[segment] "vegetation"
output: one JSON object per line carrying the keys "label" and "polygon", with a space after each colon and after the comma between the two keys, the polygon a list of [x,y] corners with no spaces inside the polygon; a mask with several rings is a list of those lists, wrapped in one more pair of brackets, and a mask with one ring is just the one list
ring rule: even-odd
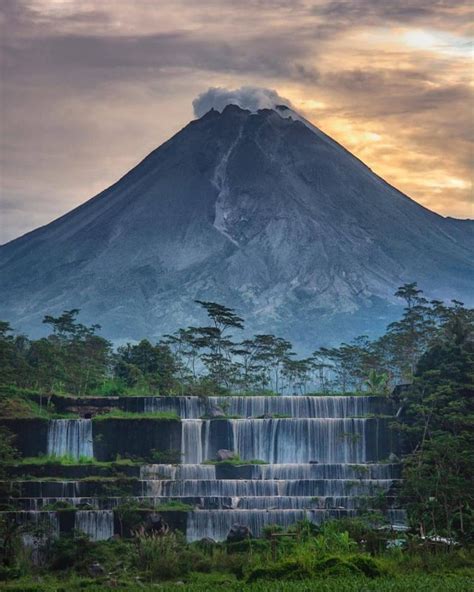
{"label": "vegetation", "polygon": [[[126,476],[90,477],[101,483],[104,493],[124,498],[116,511],[128,539],[94,543],[79,534],[54,541],[44,524],[35,526],[34,538],[41,552],[35,555],[21,544],[23,527],[0,518],[0,578],[12,581],[4,589],[18,590],[95,589],[143,589],[152,583],[182,581],[181,590],[208,590],[214,587],[229,590],[376,590],[459,591],[473,589],[474,497],[471,480],[474,473],[474,402],[473,393],[474,313],[458,302],[427,301],[415,284],[404,285],[396,292],[405,302],[403,317],[389,326],[384,336],[372,341],[363,336],[335,348],[320,348],[307,358],[297,359],[289,341],[271,334],[242,339],[234,336],[244,329],[244,321],[231,309],[213,302],[197,302],[208,313],[208,325],[182,329],[154,344],[145,340],[113,350],[111,344],[97,334],[99,326],[86,327],[77,321],[78,310],[65,311],[59,318],[47,316],[44,321],[53,330],[49,336],[36,340],[13,334],[8,323],[0,323],[0,417],[9,419],[66,417],[57,413],[49,398],[52,393],[93,394],[249,394],[306,393],[311,387],[322,393],[351,391],[391,398],[399,410],[392,426],[400,431],[405,449],[400,502],[408,511],[411,535],[390,534],[371,520],[340,520],[319,528],[301,523],[286,533],[272,526],[264,539],[232,543],[186,543],[178,532],[146,530],[142,517],[153,508],[127,499],[136,481]],[[0,428],[0,481],[8,485],[7,467],[18,463],[45,465],[88,464],[110,466],[90,459],[58,457],[19,460],[13,434],[4,427]],[[136,413],[114,410],[95,417],[98,422],[108,419],[178,419],[174,413]],[[150,451],[149,462],[180,463],[180,451]],[[169,501],[159,511],[189,511],[187,504]],[[214,464],[256,464],[264,461],[235,458]],[[104,573],[90,575],[93,562],[102,564]],[[383,508],[386,501],[383,495],[369,506]],[[133,460],[118,458],[114,465],[133,464]],[[44,399],[30,396],[41,391]],[[394,385],[403,385],[390,394]]]}
{"label": "vegetation", "polygon": [[[200,591],[214,589],[259,591],[278,590],[292,592],[298,590],[356,591],[365,590],[408,591],[412,590],[469,591],[474,573],[474,555],[466,549],[433,550],[417,538],[390,534],[372,530],[369,523],[359,520],[332,521],[319,528],[305,522],[298,523],[283,534],[280,528],[278,537],[271,536],[277,529],[267,529],[266,537],[260,540],[248,539],[238,543],[215,543],[208,541],[188,544],[179,532],[160,532],[135,529],[133,538],[94,543],[80,533],[54,540],[49,539],[42,530],[42,561],[35,564],[28,552],[18,545],[19,529],[12,533],[4,551],[9,558],[1,573],[3,579],[17,575],[18,579],[4,585],[5,590],[58,590],[155,589],[158,581],[162,590],[174,590],[179,580],[179,590]],[[120,509],[123,524],[132,525],[137,522],[141,508],[124,504]]]}
{"label": "vegetation", "polygon": [[107,413],[99,414],[94,417],[94,421],[101,421],[109,419],[135,419],[142,420],[149,419],[173,421],[179,420],[179,416],[173,412],[129,412],[118,409],[114,409]]}
{"label": "vegetation", "polygon": [[204,464],[223,465],[229,465],[238,466],[255,464],[264,465],[269,463],[260,459],[241,459],[238,454],[234,454],[232,458],[224,460],[210,460],[204,461]]}
{"label": "vegetation", "polygon": [[466,310],[458,305],[449,311],[442,331],[418,362],[413,385],[407,390],[403,399],[405,409],[404,422],[398,426],[405,434],[412,451],[405,460],[403,495],[412,523],[423,534],[437,536],[454,537],[457,541],[474,542],[474,493],[471,480],[474,473],[474,402],[473,391],[474,347],[472,319]]}
{"label": "vegetation", "polygon": [[206,311],[209,321],[208,325],[180,329],[171,335],[165,335],[156,345],[145,339],[136,344],[127,344],[114,351],[110,343],[98,335],[99,325],[86,326],[77,321],[79,309],[66,311],[58,317],[46,316],[43,322],[53,330],[49,336],[36,340],[13,334],[8,322],[0,322],[0,389],[22,389],[23,393],[33,390],[45,393],[70,393],[76,395],[105,395],[188,394],[202,395],[231,393],[248,394],[288,393],[305,394],[312,388],[321,393],[354,391],[376,395],[387,395],[395,384],[412,382],[418,362],[425,352],[445,334],[449,323],[472,324],[472,312],[456,301],[449,306],[439,301],[427,301],[414,282],[401,287],[395,294],[405,302],[404,314],[400,320],[390,324],[385,335],[371,342],[365,335],[333,348],[321,347],[308,357],[298,359],[289,340],[270,334],[259,334],[252,338],[236,339],[233,334],[243,332],[244,320],[228,307],[213,302],[195,301]]}

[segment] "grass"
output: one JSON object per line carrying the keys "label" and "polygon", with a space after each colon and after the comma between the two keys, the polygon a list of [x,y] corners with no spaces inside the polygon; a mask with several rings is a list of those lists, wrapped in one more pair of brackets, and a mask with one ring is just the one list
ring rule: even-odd
{"label": "grass", "polygon": [[221,461],[217,460],[207,460],[202,464],[219,465],[230,465],[234,466],[253,465],[267,465],[269,462],[259,459],[255,459],[243,460],[237,455],[230,459]]}
{"label": "grass", "polygon": [[93,418],[93,421],[100,421],[112,419],[126,419],[145,420],[147,419],[173,421],[179,421],[179,416],[173,412],[140,412],[138,413],[125,411],[117,409],[106,413],[98,415]]}
{"label": "grass", "polygon": [[178,500],[171,500],[164,503],[157,505],[155,509],[160,512],[165,511],[177,511],[186,512],[191,511],[194,509],[192,505],[184,503]]}
{"label": "grass", "polygon": [[142,464],[126,458],[120,458],[110,462],[102,461],[97,461],[95,458],[82,456],[78,458],[75,458],[69,455],[55,456],[57,455],[41,455],[36,457],[27,457],[23,458],[18,462],[11,464],[18,465],[65,465],[69,466],[86,465],[92,465],[100,467],[113,467],[114,465],[127,466],[133,466],[137,464]]}
{"label": "grass", "polygon": [[[14,592],[77,592],[85,590],[92,592],[102,592],[106,590],[123,590],[129,592],[140,592],[156,590],[163,592],[208,592],[212,590],[221,590],[227,592],[472,592],[474,574],[427,574],[413,573],[372,579],[364,577],[349,577],[317,578],[292,582],[276,581],[262,581],[251,584],[245,584],[227,575],[217,574],[201,574],[192,581],[176,583],[147,583],[130,579],[105,578],[99,581],[88,578],[70,578],[62,580],[52,578],[48,576],[38,579],[29,577],[3,584],[2,590]],[[190,574],[190,580],[194,574]]]}
{"label": "grass", "polygon": [[55,455],[42,455],[37,457],[28,457],[22,458],[20,462],[16,464],[23,465],[72,465],[97,464],[97,461],[92,457],[87,457],[83,456],[76,458],[69,455],[63,455],[59,456]]}
{"label": "grass", "polygon": [[53,405],[41,405],[31,397],[31,393],[20,391],[9,392],[8,389],[0,389],[0,417],[7,419],[70,419],[78,418],[78,415],[70,413],[57,413]]}

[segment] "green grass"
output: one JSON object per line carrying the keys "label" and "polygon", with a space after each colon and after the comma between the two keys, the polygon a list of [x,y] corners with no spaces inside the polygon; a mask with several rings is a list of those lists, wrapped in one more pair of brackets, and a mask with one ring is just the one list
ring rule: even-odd
{"label": "green grass", "polygon": [[156,506],[156,511],[160,512],[163,511],[179,511],[186,512],[191,511],[194,509],[192,505],[184,503],[178,500],[171,500],[164,503],[160,504]]}
{"label": "green grass", "polygon": [[134,466],[138,464],[144,464],[141,462],[136,462],[130,459],[124,458],[120,458],[110,462],[102,461],[98,461],[92,457],[83,457],[75,458],[68,455],[57,456],[55,455],[42,455],[35,457],[25,457],[14,463],[10,463],[16,466],[23,465],[33,465],[37,466],[44,465],[66,465],[70,466],[85,465],[93,465],[99,467],[128,466]]}
{"label": "green grass", "polygon": [[195,582],[167,583],[138,583],[132,579],[125,580],[118,578],[104,578],[98,581],[87,578],[77,578],[61,580],[45,577],[38,579],[29,577],[3,584],[2,590],[20,592],[77,592],[85,590],[92,592],[102,592],[106,590],[121,590],[129,592],[140,592],[156,590],[163,592],[210,592],[215,589],[227,592],[473,592],[474,574],[467,575],[457,574],[423,574],[415,573],[371,579],[363,577],[351,577],[317,578],[292,582],[262,581],[251,584],[245,584],[230,577],[219,574],[200,574]]}
{"label": "green grass", "polygon": [[76,414],[70,413],[57,413],[53,404],[47,405],[46,396],[44,404],[40,404],[32,397],[33,393],[22,389],[13,389],[12,391],[4,387],[0,389],[0,417],[10,419],[32,419],[36,418],[41,419],[72,419],[80,417]]}
{"label": "green grass", "polygon": [[231,465],[236,466],[251,465],[255,464],[260,465],[265,465],[269,463],[260,459],[256,459],[242,460],[239,456],[235,456],[234,458],[226,460],[218,461],[220,460],[207,460],[202,464],[219,465]]}
{"label": "green grass", "polygon": [[112,419],[127,419],[144,420],[148,419],[172,421],[179,421],[179,416],[173,412],[150,412],[138,413],[125,411],[117,409],[106,413],[98,415],[93,418],[93,421],[102,421]]}
{"label": "green grass", "polygon": [[18,465],[71,465],[98,464],[96,460],[92,457],[88,457],[82,456],[78,458],[75,458],[69,455],[63,455],[59,456],[55,455],[43,455],[36,457],[28,457],[22,458]]}

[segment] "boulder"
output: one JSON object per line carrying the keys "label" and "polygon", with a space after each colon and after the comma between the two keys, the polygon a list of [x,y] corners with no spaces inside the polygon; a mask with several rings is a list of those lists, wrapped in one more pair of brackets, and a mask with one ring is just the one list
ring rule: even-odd
{"label": "boulder", "polygon": [[156,532],[154,533],[166,534],[169,530],[169,525],[165,522],[160,514],[153,513],[148,516],[144,528],[145,532],[147,533]]}
{"label": "boulder", "polygon": [[236,523],[231,528],[227,536],[227,542],[233,542],[231,543],[240,542],[254,537],[253,536],[252,533],[248,526],[243,525]]}
{"label": "boulder", "polygon": [[217,455],[216,457],[218,461],[222,461],[231,460],[235,458],[237,454],[233,451],[225,449],[220,449],[217,451]]}
{"label": "boulder", "polygon": [[224,411],[220,406],[209,404],[206,415],[211,418],[213,418],[226,417],[226,413]]}
{"label": "boulder", "polygon": [[93,562],[93,563],[87,566],[87,571],[90,577],[97,578],[97,577],[101,577],[105,575],[105,570],[102,565],[98,562]]}

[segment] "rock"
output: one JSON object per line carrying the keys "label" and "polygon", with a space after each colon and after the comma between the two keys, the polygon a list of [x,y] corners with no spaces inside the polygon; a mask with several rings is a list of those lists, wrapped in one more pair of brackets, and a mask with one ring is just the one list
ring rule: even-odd
{"label": "rock", "polygon": [[233,451],[225,449],[221,449],[217,451],[217,455],[216,457],[218,461],[222,461],[231,460],[235,458],[237,454]]}
{"label": "rock", "polygon": [[199,541],[199,544],[205,546],[212,546],[216,544],[216,541],[213,539],[209,537],[205,537]]}
{"label": "rock", "polygon": [[99,562],[93,562],[93,563],[87,566],[87,571],[90,576],[95,578],[96,577],[101,577],[105,575],[105,570],[101,565]]}
{"label": "rock", "polygon": [[248,526],[242,525],[235,523],[231,528],[227,536],[227,542],[240,542],[248,539],[253,538],[252,533]]}
{"label": "rock", "polygon": [[212,418],[226,417],[226,414],[223,409],[219,406],[210,404],[207,409],[207,411],[206,415]]}
{"label": "rock", "polygon": [[144,529],[147,534],[153,532],[163,534],[167,533],[169,530],[169,525],[165,522],[160,514],[150,514],[147,518]]}

